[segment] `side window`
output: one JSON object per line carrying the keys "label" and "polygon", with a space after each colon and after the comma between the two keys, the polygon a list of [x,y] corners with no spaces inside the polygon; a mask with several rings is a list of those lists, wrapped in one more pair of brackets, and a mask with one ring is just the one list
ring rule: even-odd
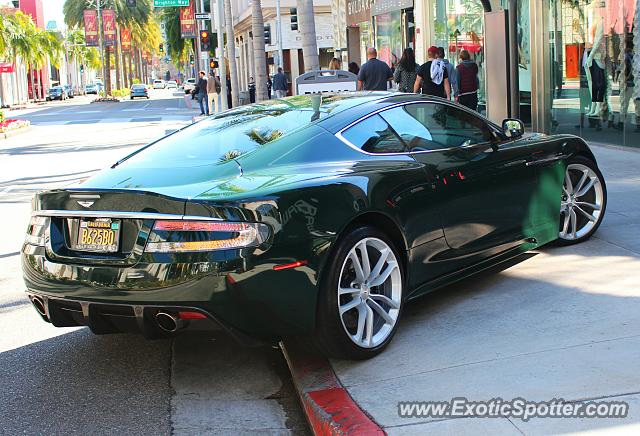
{"label": "side window", "polygon": [[460,146],[479,144],[494,140],[494,134],[483,120],[465,111],[452,106],[435,103],[423,103],[419,104],[410,104],[383,112],[383,116],[406,143],[411,151],[434,150],[452,148]]}
{"label": "side window", "polygon": [[446,126],[448,134],[455,138],[454,142],[458,145],[470,145],[484,143],[493,141],[495,137],[488,125],[480,118],[466,111],[451,106],[447,107]]}
{"label": "side window", "polygon": [[402,153],[406,151],[403,143],[394,132],[386,121],[378,115],[374,115],[356,124],[343,132],[342,136],[354,145],[369,153]]}
{"label": "side window", "polygon": [[398,107],[382,112],[381,115],[392,127],[402,139],[407,144],[409,151],[414,151],[437,150],[451,147],[447,143],[447,138],[443,134],[445,130],[446,112],[446,107],[436,104],[413,104]]}

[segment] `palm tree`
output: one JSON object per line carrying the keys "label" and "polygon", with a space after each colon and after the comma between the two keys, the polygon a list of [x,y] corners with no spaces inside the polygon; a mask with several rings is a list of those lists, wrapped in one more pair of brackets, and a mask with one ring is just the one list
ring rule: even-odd
{"label": "palm tree", "polygon": [[[152,15],[152,0],[136,0],[136,6],[132,8],[127,5],[125,0],[102,0],[101,5],[102,9],[112,9],[115,11],[117,24],[118,26],[131,28],[135,25],[144,25],[149,22]],[[65,23],[71,27],[84,27],[84,10],[96,8],[94,2],[90,0],[66,0],[63,7],[63,12],[65,16]],[[110,61],[109,50],[105,46],[105,64],[106,70],[104,80],[106,93],[109,94],[111,90],[110,67]],[[116,41],[116,47],[114,47],[114,51],[116,67],[116,77],[120,78],[120,73],[119,68],[121,63],[119,58],[118,41]]]}
{"label": "palm tree", "polygon": [[231,8],[231,0],[224,0],[227,43],[227,54],[229,62],[230,77],[231,83],[231,94],[233,107],[237,107],[239,103],[238,74],[235,53],[236,52],[235,45],[235,40],[233,28],[233,20]]}
{"label": "palm tree", "polygon": [[256,87],[256,101],[267,100],[267,83],[266,76],[267,72],[265,51],[264,30],[264,22],[262,13],[261,0],[252,0],[252,24],[253,44]]}
{"label": "palm tree", "polygon": [[297,5],[300,21],[300,29],[302,40],[303,57],[305,69],[307,71],[315,71],[320,69],[318,52],[315,25],[313,5],[313,0],[297,0]]}
{"label": "palm tree", "polygon": [[[87,47],[85,44],[85,39],[84,32],[80,29],[76,28],[68,31],[66,38],[67,55],[69,60],[75,61],[77,70],[76,71],[77,76],[79,76],[80,65],[84,65],[88,69],[99,70],[102,66],[98,50],[94,47]],[[79,81],[82,89],[84,86],[84,78],[81,76]]]}

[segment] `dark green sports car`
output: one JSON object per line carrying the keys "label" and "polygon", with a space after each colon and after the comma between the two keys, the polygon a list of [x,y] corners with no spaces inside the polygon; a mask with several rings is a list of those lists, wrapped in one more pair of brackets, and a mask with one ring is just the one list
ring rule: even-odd
{"label": "dark green sports car", "polygon": [[138,330],[150,338],[173,333],[190,323],[206,326],[217,324],[241,340],[274,340],[287,336],[307,337],[328,355],[367,359],[382,350],[393,338],[405,302],[549,242],[568,244],[584,241],[596,231],[605,213],[607,188],[591,151],[582,139],[572,136],[523,135],[522,122],[507,119],[501,127],[458,105],[426,96],[390,93],[356,93],[291,97],[237,108],[188,126],[137,151],[74,187],[37,193],[22,255],[23,271],[29,298],[43,319],[57,326],[87,325],[96,334]]}

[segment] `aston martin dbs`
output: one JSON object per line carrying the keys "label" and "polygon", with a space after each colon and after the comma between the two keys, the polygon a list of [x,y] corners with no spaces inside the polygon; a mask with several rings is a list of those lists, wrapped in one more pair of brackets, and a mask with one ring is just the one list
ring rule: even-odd
{"label": "aston martin dbs", "polygon": [[525,134],[521,121],[508,119],[500,126],[463,107],[441,99],[399,93],[356,93],[297,96],[236,108],[185,127],[124,157],[76,186],[37,193],[33,201],[33,210],[21,256],[28,297],[42,318],[56,326],[87,325],[95,334],[136,331],[151,337],[173,334],[189,323],[222,327],[240,340],[276,340],[287,336],[308,337],[327,355],[364,359],[379,353],[394,336],[406,302],[547,243],[572,244],[589,239],[603,220],[607,201],[605,182],[592,152],[582,138],[566,135]]}

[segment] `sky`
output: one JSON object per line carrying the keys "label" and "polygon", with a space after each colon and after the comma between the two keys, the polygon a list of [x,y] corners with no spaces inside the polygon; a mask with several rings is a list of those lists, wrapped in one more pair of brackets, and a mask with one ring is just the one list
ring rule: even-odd
{"label": "sky", "polygon": [[42,0],[44,18],[46,24],[50,21],[56,21],[58,30],[63,30],[65,27],[64,23],[63,6],[65,0]]}

